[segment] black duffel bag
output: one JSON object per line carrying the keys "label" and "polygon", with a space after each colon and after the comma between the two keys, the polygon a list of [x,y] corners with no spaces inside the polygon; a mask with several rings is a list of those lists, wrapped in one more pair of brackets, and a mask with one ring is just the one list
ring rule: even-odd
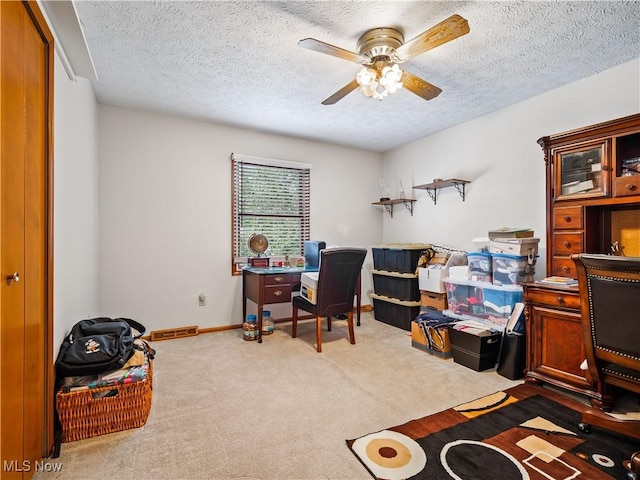
{"label": "black duffel bag", "polygon": [[76,323],[61,345],[59,353],[55,364],[57,377],[93,375],[122,368],[134,353],[134,341],[143,335],[146,329],[143,325],[131,319],[101,317],[97,318],[82,320]]}

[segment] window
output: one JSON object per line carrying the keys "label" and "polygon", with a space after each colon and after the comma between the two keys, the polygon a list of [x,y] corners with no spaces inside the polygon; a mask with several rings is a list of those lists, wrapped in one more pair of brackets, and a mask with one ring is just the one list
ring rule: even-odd
{"label": "window", "polygon": [[253,233],[265,235],[270,243],[266,254],[274,256],[302,255],[305,241],[309,240],[310,230],[310,165],[305,164],[232,154],[233,234],[232,270],[235,275],[248,263],[248,258],[255,255],[248,249],[248,239]]}

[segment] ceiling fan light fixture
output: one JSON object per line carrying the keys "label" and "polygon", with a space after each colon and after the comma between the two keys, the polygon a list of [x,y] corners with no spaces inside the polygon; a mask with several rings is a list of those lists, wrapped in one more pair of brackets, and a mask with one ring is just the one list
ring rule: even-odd
{"label": "ceiling fan light fixture", "polygon": [[381,100],[389,94],[395,93],[402,85],[401,81],[403,73],[397,64],[390,65],[386,63],[381,69],[380,66],[368,67],[364,67],[356,74],[356,80],[364,94],[369,97]]}
{"label": "ceiling fan light fixture", "polygon": [[367,85],[362,85],[361,88],[362,92],[368,97],[372,97],[377,94],[377,89],[379,85],[380,84],[376,81],[373,82]]}
{"label": "ceiling fan light fixture", "polygon": [[359,85],[364,88],[364,87],[372,84],[372,83],[377,81],[378,73],[373,69],[368,67],[364,67],[360,70],[359,70],[356,76],[356,79]]}
{"label": "ceiling fan light fixture", "polygon": [[388,93],[394,93],[403,86],[401,81],[403,73],[396,63],[392,66],[385,66],[382,70],[381,75],[380,82],[387,89]]}
{"label": "ceiling fan light fixture", "polygon": [[443,90],[408,71],[402,71],[398,66],[414,57],[466,34],[470,31],[468,21],[455,13],[448,18],[405,43],[403,33],[396,28],[386,27],[374,28],[363,33],[358,40],[358,53],[311,38],[302,39],[297,43],[301,47],[357,63],[364,66],[351,81],[323,101],[321,105],[332,105],[359,88],[366,95],[373,98],[380,99],[401,89],[405,89],[425,100],[431,100],[439,95]]}

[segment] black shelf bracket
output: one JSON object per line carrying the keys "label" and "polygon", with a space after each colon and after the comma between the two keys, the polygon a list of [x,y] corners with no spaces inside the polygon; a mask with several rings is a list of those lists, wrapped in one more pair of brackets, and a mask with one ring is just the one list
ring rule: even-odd
{"label": "black shelf bracket", "polygon": [[463,201],[465,201],[465,187],[466,183],[454,183],[454,186],[460,195]]}
{"label": "black shelf bracket", "polygon": [[393,217],[394,205],[402,203],[407,209],[413,217],[413,203],[417,200],[413,199],[409,199],[401,198],[399,199],[387,200],[383,200],[379,202],[372,203],[372,205],[383,206],[392,219]]}
{"label": "black shelf bracket", "polygon": [[471,181],[456,179],[439,180],[439,179],[431,183],[422,185],[414,186],[413,189],[420,189],[425,190],[429,196],[433,201],[435,206],[437,203],[437,193],[438,189],[454,186],[458,192],[464,202],[465,198],[465,185]]}
{"label": "black shelf bracket", "polygon": [[405,206],[409,211],[412,217],[413,215],[413,202],[407,202],[405,201],[403,202]]}
{"label": "black shelf bracket", "polygon": [[426,191],[430,198],[433,200],[435,206],[437,203],[437,190],[436,188],[432,189],[427,188]]}

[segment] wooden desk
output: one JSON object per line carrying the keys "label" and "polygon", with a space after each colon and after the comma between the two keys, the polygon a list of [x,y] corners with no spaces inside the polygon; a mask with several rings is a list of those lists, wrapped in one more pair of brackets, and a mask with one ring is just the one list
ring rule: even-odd
{"label": "wooden desk", "polygon": [[[299,284],[302,273],[307,272],[317,272],[319,268],[277,267],[264,268],[246,267],[243,270],[243,322],[246,317],[246,309],[247,299],[257,304],[258,333],[257,337],[258,343],[262,343],[262,334],[263,312],[264,305],[291,302],[293,288]],[[357,325],[360,326],[361,293],[361,280],[359,276],[356,291]]]}
{"label": "wooden desk", "polygon": [[585,358],[581,320],[579,290],[578,286],[554,286],[537,283],[524,283],[524,295],[526,322],[526,371],[525,380],[530,383],[540,384],[547,383],[563,389],[588,396],[593,406],[612,408],[611,396],[605,396],[601,385],[592,385],[586,377],[586,371],[580,370],[580,365]]}

